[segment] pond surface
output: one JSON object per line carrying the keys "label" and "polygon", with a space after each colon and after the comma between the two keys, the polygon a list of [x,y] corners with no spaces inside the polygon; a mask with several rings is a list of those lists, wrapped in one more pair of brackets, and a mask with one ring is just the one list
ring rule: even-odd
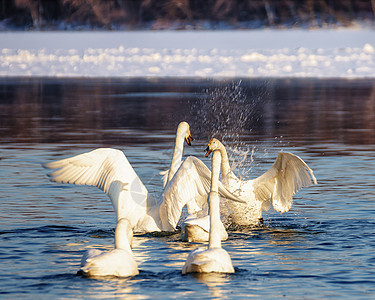
{"label": "pond surface", "polygon": [[[4,299],[35,299],[120,298],[143,299],[186,298],[199,299],[260,297],[273,298],[326,298],[367,299],[375,298],[375,80],[265,79],[254,80],[130,79],[86,79],[2,78],[0,82],[0,221],[0,297]],[[150,192],[160,193],[162,184],[159,172],[169,167],[177,124],[182,120],[189,121],[194,139],[193,147],[185,147],[184,154],[197,156],[210,166],[203,152],[210,137],[220,137],[228,146],[235,173],[246,178],[258,177],[271,166],[279,151],[289,151],[301,157],[314,171],[319,184],[299,191],[295,196],[292,210],[281,215],[273,210],[264,213],[264,226],[228,230],[230,239],[222,244],[230,255],[236,271],[234,275],[181,275],[181,270],[188,253],[199,245],[181,242],[179,232],[168,234],[139,234],[135,236],[133,248],[140,271],[139,275],[129,279],[88,279],[76,275],[83,252],[89,248],[110,249],[113,245],[115,217],[108,197],[95,187],[67,185],[50,182],[41,164],[103,147],[112,147],[122,150]]]}

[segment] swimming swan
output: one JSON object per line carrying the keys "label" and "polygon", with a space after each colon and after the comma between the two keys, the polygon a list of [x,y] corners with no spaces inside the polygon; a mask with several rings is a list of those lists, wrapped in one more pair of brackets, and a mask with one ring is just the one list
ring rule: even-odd
{"label": "swimming swan", "polygon": [[80,273],[85,276],[89,277],[104,276],[113,276],[122,277],[133,276],[139,274],[138,268],[131,249],[132,232],[130,224],[125,218],[118,220],[115,232],[115,248],[106,253],[96,249],[87,250],[83,257],[81,263]]}
{"label": "swimming swan", "polygon": [[222,154],[221,169],[222,178],[221,181],[228,190],[239,198],[248,202],[245,204],[226,202],[233,212],[230,217],[234,223],[240,225],[255,225],[262,217],[262,210],[268,210],[272,201],[273,208],[280,213],[287,212],[292,207],[293,199],[293,195],[303,187],[307,187],[317,182],[313,172],[303,160],[294,154],[280,151],[272,167],[266,172],[258,178],[245,181],[243,181],[236,177],[230,168],[227,152],[223,144],[215,138],[209,141],[207,149],[206,157],[213,151],[218,151]]}
{"label": "swimming swan", "polygon": [[[45,168],[59,169],[50,174],[51,180],[57,182],[96,186],[105,192],[111,200],[117,215],[117,220],[124,218],[128,219],[134,232],[170,231],[174,231],[184,206],[188,206],[188,213],[193,213],[199,208],[195,203],[195,198],[191,196],[194,189],[207,194],[209,190],[209,185],[186,184],[190,181],[190,168],[194,166],[194,161],[199,160],[192,157],[186,159],[178,169],[172,179],[168,181],[160,197],[156,198],[150,195],[130,164],[122,151],[110,148],[100,148],[92,151],[58,161],[45,164]],[[171,165],[172,171],[176,160],[181,160],[184,140],[190,143],[191,137],[189,125],[185,122],[181,122],[178,126],[174,153]],[[234,197],[221,186],[220,189],[221,193],[228,197]],[[201,181],[207,181],[204,177]]]}
{"label": "swimming swan", "polygon": [[193,250],[189,255],[182,270],[182,274],[197,272],[202,273],[218,272],[219,273],[234,273],[234,269],[229,255],[221,246],[221,238],[220,201],[218,192],[221,157],[221,151],[214,151],[212,161],[212,165],[211,186],[208,199],[209,205],[209,221],[210,225],[208,249],[200,248]]}

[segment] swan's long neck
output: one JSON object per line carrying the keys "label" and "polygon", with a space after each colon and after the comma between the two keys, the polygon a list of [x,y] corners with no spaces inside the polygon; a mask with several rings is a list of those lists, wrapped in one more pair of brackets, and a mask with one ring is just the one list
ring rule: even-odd
{"label": "swan's long neck", "polygon": [[209,244],[209,248],[221,248],[221,238],[220,227],[221,223],[220,216],[220,201],[218,193],[219,177],[220,173],[221,155],[221,151],[214,151],[212,161],[211,186],[209,196],[209,209],[210,221]]}
{"label": "swan's long neck", "polygon": [[183,132],[178,128],[176,136],[174,151],[171,164],[168,175],[168,182],[171,180],[179,167],[181,163],[183,151],[184,141],[185,132]]}
{"label": "swan's long neck", "polygon": [[122,249],[131,253],[132,253],[131,248],[132,235],[133,235],[130,222],[127,219],[123,218],[119,220],[118,220],[115,232],[115,248],[120,249]]}
{"label": "swan's long neck", "polygon": [[222,178],[223,178],[228,175],[231,171],[229,163],[228,155],[226,149],[224,145],[220,143],[220,146],[218,150],[220,151],[221,155],[221,170]]}

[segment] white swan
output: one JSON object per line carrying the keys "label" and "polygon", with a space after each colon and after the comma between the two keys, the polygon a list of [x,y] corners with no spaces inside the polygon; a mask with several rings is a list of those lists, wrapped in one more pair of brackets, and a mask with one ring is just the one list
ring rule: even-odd
{"label": "white swan", "polygon": [[[184,206],[188,205],[188,212],[193,213],[199,208],[195,203],[195,194],[191,192],[198,189],[200,194],[207,194],[209,190],[209,185],[201,183],[208,181],[203,178],[199,184],[190,181],[190,169],[195,166],[195,162],[200,160],[191,157],[186,159],[177,171],[174,171],[177,164],[176,161],[181,161],[184,139],[190,144],[191,138],[189,125],[185,122],[181,122],[178,127],[175,148],[170,170],[176,174],[167,183],[161,196],[156,199],[150,195],[130,164],[122,151],[109,148],[102,148],[58,161],[45,164],[46,168],[59,169],[50,174],[52,180],[57,182],[96,186],[101,189],[108,195],[117,214],[117,219],[125,218],[129,220],[132,228],[135,232],[170,231],[174,231]],[[222,187],[218,190],[226,197],[234,197]]]}
{"label": "white swan", "polygon": [[281,213],[289,211],[292,206],[294,194],[303,187],[307,187],[317,182],[313,172],[303,160],[294,154],[280,151],[273,165],[269,170],[259,177],[251,180],[243,181],[236,177],[230,168],[227,152],[223,144],[215,138],[209,141],[207,149],[206,157],[213,151],[218,150],[222,156],[221,169],[222,179],[221,181],[228,190],[239,198],[246,201],[246,204],[227,202],[224,204],[229,206],[232,211],[231,219],[235,224],[242,225],[252,225],[257,224],[262,217],[262,210],[268,210],[271,202],[275,210]]}
{"label": "white swan", "polygon": [[123,218],[118,220],[115,232],[115,248],[106,253],[96,249],[87,250],[83,257],[81,263],[80,273],[85,276],[89,277],[104,276],[114,276],[121,277],[134,276],[139,274],[138,267],[133,255],[131,248],[132,232],[131,226],[128,220]]}
{"label": "white swan", "polygon": [[221,246],[221,227],[220,214],[220,201],[218,192],[220,169],[221,153],[218,151],[214,151],[212,161],[212,165],[211,186],[208,199],[209,205],[209,219],[210,225],[208,249],[200,248],[193,250],[189,255],[182,270],[182,274],[197,272],[202,273],[218,272],[219,273],[234,273],[234,269],[229,255]]}

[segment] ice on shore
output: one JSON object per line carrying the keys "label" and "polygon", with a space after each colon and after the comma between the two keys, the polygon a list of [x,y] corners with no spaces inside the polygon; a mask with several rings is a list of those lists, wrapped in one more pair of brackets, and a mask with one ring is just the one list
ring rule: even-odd
{"label": "ice on shore", "polygon": [[333,31],[262,31],[236,32],[229,31],[196,33],[162,32],[100,33],[84,32],[76,33],[58,32],[42,33],[1,33],[0,64],[0,76],[40,76],[63,77],[142,77],[146,76],[173,77],[324,77],[356,78],[375,77],[375,31],[347,31],[343,30]]}

